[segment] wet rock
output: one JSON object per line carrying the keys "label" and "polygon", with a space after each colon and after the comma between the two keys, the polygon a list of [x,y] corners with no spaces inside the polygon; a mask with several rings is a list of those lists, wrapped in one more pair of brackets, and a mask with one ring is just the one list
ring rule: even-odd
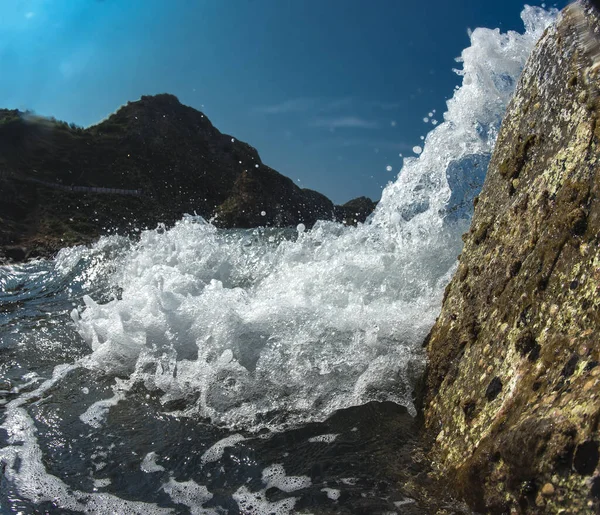
{"label": "wet rock", "polygon": [[546,497],[550,497],[554,495],[555,491],[555,489],[552,483],[547,483],[542,487],[541,494]]}
{"label": "wet rock", "polygon": [[[575,27],[580,22],[568,9],[555,27],[548,29],[529,59],[501,129],[460,260],[458,271],[446,290],[442,311],[426,342],[429,359],[424,400],[425,424],[436,436],[443,427],[443,437],[435,440],[431,458],[438,464],[440,477],[449,479],[476,511],[487,513],[588,513],[600,510],[598,470],[600,433],[600,376],[598,338],[600,326],[600,74],[590,70],[590,57],[582,51]],[[600,31],[598,15],[587,8],[583,19],[592,33]]]}
{"label": "wet rock", "polygon": [[20,246],[7,246],[3,248],[4,254],[9,260],[16,262],[21,262],[25,260],[27,256],[27,248]]}
{"label": "wet rock", "polygon": [[502,386],[503,386],[501,381],[498,377],[494,377],[487,387],[485,394],[486,399],[491,402],[500,394],[502,390]]}
{"label": "wet rock", "polygon": [[592,475],[594,472],[598,464],[600,456],[599,451],[599,446],[598,442],[593,441],[589,441],[583,443],[577,447],[574,457],[573,464],[574,469],[581,475]]}

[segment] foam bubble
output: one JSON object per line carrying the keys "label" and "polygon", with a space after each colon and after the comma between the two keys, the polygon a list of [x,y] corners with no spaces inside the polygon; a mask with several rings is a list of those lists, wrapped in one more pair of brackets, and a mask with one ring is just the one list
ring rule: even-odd
{"label": "foam bubble", "polygon": [[104,488],[110,485],[112,481],[108,478],[100,478],[98,479],[94,479],[93,482],[95,489]]}
{"label": "foam bubble", "polygon": [[[124,399],[124,393],[115,389],[116,391],[114,396],[108,399],[101,400],[94,403],[79,417],[81,421],[95,428],[100,428],[104,422],[110,408],[118,404],[122,400]],[[122,384],[120,381],[116,384]]]}
{"label": "foam bubble", "polygon": [[247,487],[243,486],[232,495],[233,499],[237,502],[240,512],[249,515],[288,515],[292,513],[297,499],[292,497],[280,501],[270,502],[266,499],[265,491],[251,492]]}
{"label": "foam bubble", "polygon": [[215,515],[220,512],[215,511],[217,510],[203,508],[202,505],[213,498],[213,496],[204,485],[198,485],[195,481],[191,480],[179,482],[172,478],[160,487],[164,492],[168,494],[175,503],[184,505],[188,507],[192,515]]}
{"label": "foam bubble", "polygon": [[340,435],[336,434],[322,434],[324,435],[320,435],[313,437],[309,438],[309,442],[313,443],[318,442],[331,443]]}
{"label": "foam bubble", "polygon": [[266,485],[266,489],[273,487],[275,487],[287,493],[296,491],[311,486],[311,481],[309,477],[305,476],[286,476],[283,465],[279,464],[273,464],[262,471],[262,480]]}
{"label": "foam bubble", "polygon": [[340,490],[331,488],[322,488],[321,491],[325,492],[328,498],[332,500],[338,500],[341,494]]}

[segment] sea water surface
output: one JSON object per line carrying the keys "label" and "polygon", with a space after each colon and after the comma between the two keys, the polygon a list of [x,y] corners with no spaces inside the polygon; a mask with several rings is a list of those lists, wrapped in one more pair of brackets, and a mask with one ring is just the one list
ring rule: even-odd
{"label": "sea water surface", "polygon": [[523,11],[524,33],[476,28],[461,58],[463,82],[449,101],[443,122],[428,134],[418,157],[406,159],[397,180],[386,187],[376,211],[366,223],[354,228],[322,221],[313,228],[220,231],[200,217],[186,216],[173,227],[142,231],[138,240],[115,236],[101,238],[94,246],[63,249],[55,259],[0,268],[0,504],[2,513],[249,513],[427,513],[411,495],[423,469],[415,460],[414,389],[426,365],[422,342],[439,312],[443,291],[453,272],[472,211],[472,200],[481,187],[500,124],[530,50],[557,13],[527,6]]}

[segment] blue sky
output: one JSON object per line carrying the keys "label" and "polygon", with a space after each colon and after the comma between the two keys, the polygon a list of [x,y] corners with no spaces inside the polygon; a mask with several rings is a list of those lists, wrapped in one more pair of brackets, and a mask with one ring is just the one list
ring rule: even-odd
{"label": "blue sky", "polygon": [[[383,186],[395,178],[403,161],[398,154],[411,155],[411,149],[433,127],[422,120],[435,109],[434,119],[441,120],[446,102],[460,78],[453,73],[454,59],[468,43],[467,29],[480,26],[523,31],[519,14],[525,2],[517,0],[414,1],[396,0],[0,0],[0,107],[27,109],[86,126],[101,120],[129,100],[135,100],[142,95],[167,92],[177,95],[182,102],[205,112],[217,128],[257,147],[263,161],[303,186],[318,190],[339,204],[362,194],[378,200]],[[562,9],[567,2],[547,3]]]}

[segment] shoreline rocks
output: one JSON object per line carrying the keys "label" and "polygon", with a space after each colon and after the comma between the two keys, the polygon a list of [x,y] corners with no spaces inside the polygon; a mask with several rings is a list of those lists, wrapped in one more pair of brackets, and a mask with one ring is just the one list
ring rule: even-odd
{"label": "shoreline rocks", "polygon": [[[426,342],[429,359],[424,400],[424,424],[434,440],[430,458],[436,463],[438,476],[447,480],[476,512],[490,513],[597,513],[600,509],[600,345],[597,340],[600,333],[600,77],[590,70],[590,59],[578,45],[576,23],[567,8],[557,25],[548,29],[531,56],[504,120],[456,273],[446,290],[442,311]],[[584,20],[597,35],[600,26],[597,14],[587,8]]]}

